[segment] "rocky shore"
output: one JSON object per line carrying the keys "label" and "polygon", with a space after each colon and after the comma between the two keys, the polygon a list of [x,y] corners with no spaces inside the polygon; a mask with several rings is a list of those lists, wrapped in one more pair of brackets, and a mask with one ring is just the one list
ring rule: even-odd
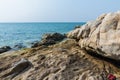
{"label": "rocky shore", "polygon": [[[120,80],[120,36],[119,38],[120,29],[119,31],[120,25],[120,12],[114,12],[116,13],[112,13],[104,14],[98,17],[95,21],[89,22],[82,26],[77,26],[74,30],[70,32],[65,35],[63,35],[59,33],[45,34],[40,42],[33,43],[33,44],[32,48],[24,49],[18,51],[12,52],[2,53],[6,51],[0,52],[0,80],[110,80],[108,76],[110,73],[118,79],[116,80]],[[8,47],[4,47],[0,49],[4,49],[9,50],[11,49]]]}

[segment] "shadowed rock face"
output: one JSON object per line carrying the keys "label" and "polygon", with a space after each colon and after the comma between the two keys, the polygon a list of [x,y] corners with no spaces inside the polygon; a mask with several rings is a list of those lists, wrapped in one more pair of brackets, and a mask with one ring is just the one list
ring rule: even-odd
{"label": "shadowed rock face", "polygon": [[87,48],[85,49],[95,51],[99,54],[103,56],[117,60],[120,60],[120,34],[119,36],[120,32],[120,12],[114,12],[116,13],[112,13],[104,14],[99,17],[94,21],[86,23],[86,24],[81,27],[74,30],[68,33],[67,35],[69,38],[73,38],[79,41],[79,46],[80,44],[81,48]]}
{"label": "shadowed rock face", "polygon": [[0,48],[0,53],[6,52],[12,49],[10,48],[12,47],[6,46],[4,46]]}
{"label": "shadowed rock face", "polygon": [[41,41],[37,43],[33,44],[32,48],[37,47],[43,45],[47,46],[52,45],[64,39],[65,37],[66,39],[66,36],[59,33],[50,33],[48,34],[44,34]]}

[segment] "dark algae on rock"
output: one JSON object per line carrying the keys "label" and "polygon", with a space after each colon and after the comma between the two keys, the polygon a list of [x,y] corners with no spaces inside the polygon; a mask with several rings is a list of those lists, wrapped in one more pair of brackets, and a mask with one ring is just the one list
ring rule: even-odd
{"label": "dark algae on rock", "polygon": [[66,38],[66,36],[62,34],[58,33],[51,33],[47,34],[44,34],[41,41],[36,43],[32,45],[32,48],[37,47],[41,45],[43,45],[47,46],[52,45],[58,42],[64,40],[62,39]]}
{"label": "dark algae on rock", "polygon": [[0,53],[6,52],[12,49],[11,48],[10,46],[4,46],[0,48]]}

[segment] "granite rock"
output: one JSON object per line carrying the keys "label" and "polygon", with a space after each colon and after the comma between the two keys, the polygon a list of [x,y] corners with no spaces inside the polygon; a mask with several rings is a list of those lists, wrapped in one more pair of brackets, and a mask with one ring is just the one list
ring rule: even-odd
{"label": "granite rock", "polygon": [[79,46],[80,44],[81,48],[85,48],[86,50],[90,50],[108,58],[114,59],[116,60],[120,60],[120,35],[119,37],[120,31],[120,13],[119,11],[117,12],[105,14],[103,14],[100,16],[94,21],[88,22],[84,25],[83,26],[72,31],[67,34],[67,37],[77,39],[75,40],[79,41]]}

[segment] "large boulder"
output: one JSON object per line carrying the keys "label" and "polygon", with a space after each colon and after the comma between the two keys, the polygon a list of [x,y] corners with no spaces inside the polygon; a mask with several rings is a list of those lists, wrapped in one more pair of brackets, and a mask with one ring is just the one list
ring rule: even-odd
{"label": "large boulder", "polygon": [[41,41],[37,43],[33,44],[32,48],[33,47],[37,47],[41,45],[46,45],[47,46],[52,45],[64,39],[66,36],[62,34],[58,33],[51,33],[47,34],[44,34]]}
{"label": "large boulder", "polygon": [[12,47],[6,46],[4,46],[0,48],[0,53],[6,52],[12,49],[10,48]]}
{"label": "large boulder", "polygon": [[103,14],[94,21],[89,22],[84,25],[83,26],[72,31],[67,34],[67,37],[77,39],[75,40],[79,41],[79,45],[83,48],[84,48],[89,51],[91,50],[92,51],[96,53],[105,57],[117,60],[120,60],[120,13],[119,11],[114,13]]}

